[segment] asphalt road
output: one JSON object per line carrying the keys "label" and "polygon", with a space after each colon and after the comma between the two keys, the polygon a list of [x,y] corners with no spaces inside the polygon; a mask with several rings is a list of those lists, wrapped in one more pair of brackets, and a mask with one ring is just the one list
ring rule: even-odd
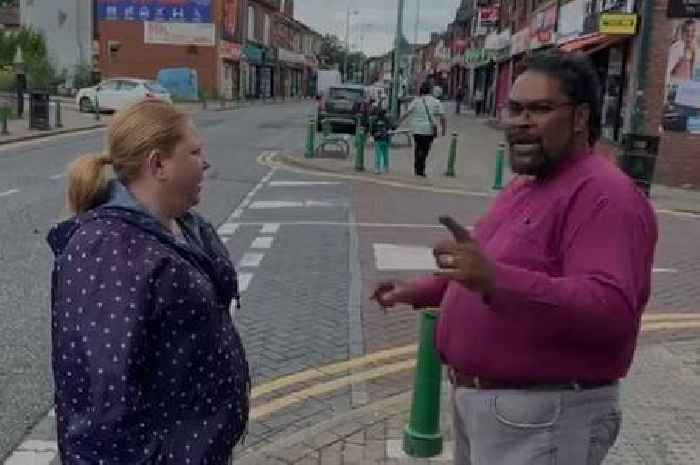
{"label": "asphalt road", "polygon": [[[65,215],[63,173],[67,164],[79,155],[101,150],[104,130],[0,148],[0,459],[8,455],[32,425],[45,415],[52,403],[52,382],[50,366],[50,335],[49,286],[52,257],[45,238],[51,224]],[[202,133],[212,165],[200,211],[216,225],[221,224],[268,171],[256,163],[256,156],[265,151],[299,150],[303,148],[306,117],[313,113],[313,103],[301,102],[277,106],[254,107],[234,112],[204,112],[195,118]]]}

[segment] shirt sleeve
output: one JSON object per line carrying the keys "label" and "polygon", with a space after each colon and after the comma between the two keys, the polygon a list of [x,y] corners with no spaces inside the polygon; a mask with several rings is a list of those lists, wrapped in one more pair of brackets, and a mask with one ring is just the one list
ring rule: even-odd
{"label": "shirt sleeve", "polygon": [[596,341],[608,341],[634,337],[638,328],[640,316],[649,296],[652,262],[657,233],[655,219],[641,204],[630,199],[612,201],[606,197],[593,202],[591,210],[566,228],[561,248],[563,259],[563,276],[554,276],[502,263],[494,263],[495,288],[486,299],[494,311],[519,311],[547,310],[547,317],[565,321],[571,329],[569,336],[575,340]]}
{"label": "shirt sleeve", "polygon": [[142,384],[146,377],[150,335],[148,329],[157,297],[150,290],[154,275],[144,271],[144,263],[131,256],[129,248],[120,242],[105,237],[108,233],[97,230],[90,233],[101,235],[94,240],[82,240],[70,246],[57,261],[54,280],[53,325],[53,353],[56,388],[58,431],[64,462],[72,465],[98,463],[93,451],[117,450],[122,461],[141,459],[152,452],[151,415],[145,415],[144,394],[147,387]]}
{"label": "shirt sleeve", "polygon": [[445,292],[448,286],[449,280],[436,276],[427,276],[411,282],[410,285],[415,294],[414,306],[419,308],[436,307],[440,306]]}

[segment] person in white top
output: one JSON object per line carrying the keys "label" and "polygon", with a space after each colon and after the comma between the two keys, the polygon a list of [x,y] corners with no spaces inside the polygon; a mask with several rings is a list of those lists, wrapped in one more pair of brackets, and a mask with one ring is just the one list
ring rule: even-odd
{"label": "person in white top", "polygon": [[411,102],[406,112],[399,122],[399,127],[405,120],[409,119],[409,127],[413,134],[415,144],[415,164],[414,162],[415,175],[425,177],[425,167],[427,158],[434,140],[438,135],[437,121],[440,121],[443,137],[447,132],[445,114],[442,103],[431,95],[431,84],[425,81],[420,88],[420,95]]}

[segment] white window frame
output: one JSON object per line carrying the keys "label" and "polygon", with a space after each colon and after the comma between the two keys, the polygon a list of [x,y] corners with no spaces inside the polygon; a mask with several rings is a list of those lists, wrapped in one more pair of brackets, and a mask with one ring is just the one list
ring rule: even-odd
{"label": "white window frame", "polygon": [[263,41],[264,45],[270,45],[270,30],[271,26],[270,19],[270,15],[266,13],[264,17]]}
{"label": "white window frame", "polygon": [[255,16],[255,9],[253,6],[249,6],[248,9],[248,32],[247,34],[248,40],[255,40],[255,23],[256,25]]}

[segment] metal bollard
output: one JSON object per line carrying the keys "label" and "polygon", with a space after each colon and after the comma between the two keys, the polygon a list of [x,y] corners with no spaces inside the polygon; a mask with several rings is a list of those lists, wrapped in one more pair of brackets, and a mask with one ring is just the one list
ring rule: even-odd
{"label": "metal bollard", "polygon": [[6,136],[10,134],[9,130],[8,129],[8,121],[10,109],[7,107],[3,107],[0,111],[1,111],[2,125],[1,135]]}
{"label": "metal bollard", "polygon": [[55,127],[58,128],[63,128],[61,109],[61,101],[56,99],[55,104]]}
{"label": "metal bollard", "polygon": [[451,142],[449,150],[448,163],[446,174],[446,176],[451,177],[455,177],[455,168],[457,148],[457,142],[458,134],[453,132]]}
{"label": "metal bollard", "polygon": [[305,158],[309,159],[314,158],[315,152],[315,144],[316,122],[313,118],[308,121],[307,136]]}
{"label": "metal bollard", "polygon": [[500,142],[497,151],[496,160],[495,175],[493,187],[494,190],[501,190],[503,187],[503,177],[504,163],[506,143]]}
{"label": "metal bollard", "polygon": [[442,368],[434,341],[437,318],[436,311],[427,310],[420,313],[419,343],[411,410],[409,424],[404,428],[403,443],[403,452],[412,457],[425,458],[434,457],[441,454],[443,447],[443,439],[439,429],[440,423],[440,403],[442,376]]}
{"label": "metal bollard", "polygon": [[355,167],[355,171],[361,172],[365,171],[365,149],[367,137],[365,129],[358,125],[355,142],[356,148]]}
{"label": "metal bollard", "polygon": [[95,119],[96,121],[100,121],[101,117],[98,94],[96,91],[95,98],[95,103],[94,107],[95,113]]}

